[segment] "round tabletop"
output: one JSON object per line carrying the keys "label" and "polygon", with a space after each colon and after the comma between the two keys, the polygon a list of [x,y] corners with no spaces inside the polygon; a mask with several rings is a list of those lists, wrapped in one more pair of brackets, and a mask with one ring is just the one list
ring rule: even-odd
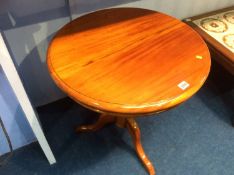
{"label": "round tabletop", "polygon": [[69,23],[59,30],[51,42],[47,54],[47,62],[50,73],[57,85],[69,96],[80,104],[97,111],[122,115],[134,115],[154,113],[168,109],[177,105],[186,100],[199,90],[205,81],[209,73],[210,67],[210,56],[209,51],[205,43],[199,35],[192,29],[182,22],[165,14],[150,10],[135,8],[114,8],[97,11],[78,18]]}

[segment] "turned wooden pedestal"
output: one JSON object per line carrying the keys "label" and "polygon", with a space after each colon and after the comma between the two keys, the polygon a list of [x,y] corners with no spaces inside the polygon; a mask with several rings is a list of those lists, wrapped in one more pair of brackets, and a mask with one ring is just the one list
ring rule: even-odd
{"label": "turned wooden pedestal", "polygon": [[107,9],[91,13],[78,18],[67,24],[57,32],[48,49],[47,62],[51,77],[60,88],[70,97],[80,104],[87,108],[103,114],[100,117],[96,124],[78,127],[76,131],[94,131],[100,128],[107,123],[114,123],[120,127],[127,128],[133,138],[136,151],[149,173],[151,175],[155,174],[153,166],[145,154],[140,141],[140,131],[134,119],[135,116],[140,116],[152,114],[167,110],[180,104],[188,99],[198,91],[205,81],[209,73],[210,65],[210,57],[208,49],[206,45],[199,35],[184,23],[174,18],[164,14],[150,10],[135,8],[115,8],[113,9]]}
{"label": "turned wooden pedestal", "polygon": [[111,123],[115,123],[118,127],[128,129],[129,132],[132,137],[134,146],[135,146],[136,151],[140,159],[149,173],[151,175],[155,175],[155,171],[153,166],[151,162],[146,155],[143,148],[141,143],[141,139],[140,128],[139,128],[137,123],[134,118],[131,117],[127,118],[111,116],[106,114],[101,114],[99,117],[99,118],[96,123],[93,124],[80,126],[76,128],[76,132],[91,132],[99,130],[101,128],[107,124]]}

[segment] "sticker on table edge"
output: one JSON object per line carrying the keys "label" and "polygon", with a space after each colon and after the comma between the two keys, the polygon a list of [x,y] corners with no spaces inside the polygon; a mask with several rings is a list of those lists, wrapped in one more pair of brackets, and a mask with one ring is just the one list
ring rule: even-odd
{"label": "sticker on table edge", "polygon": [[190,86],[189,83],[185,82],[187,81],[183,81],[181,82],[177,85],[180,89],[184,90],[188,88]]}

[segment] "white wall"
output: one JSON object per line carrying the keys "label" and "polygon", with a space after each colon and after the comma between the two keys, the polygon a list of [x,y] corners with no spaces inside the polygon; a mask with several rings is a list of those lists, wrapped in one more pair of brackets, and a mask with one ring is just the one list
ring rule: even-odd
{"label": "white wall", "polygon": [[[64,0],[52,0],[48,1],[44,0],[1,0],[0,5],[0,31],[3,34],[9,50],[23,81],[28,94],[29,94],[34,106],[42,105],[55,100],[64,96],[64,94],[55,86],[48,73],[45,62],[47,46],[54,33],[62,26],[70,20],[69,10]],[[14,149],[18,148],[37,140],[36,139],[29,124],[34,125],[33,129],[37,138],[49,161],[53,163],[54,159],[51,153],[37,120],[32,112],[31,107],[26,98],[18,81],[14,78],[12,81],[16,83],[16,86],[19,90],[17,94],[22,98],[18,101],[0,65],[0,116],[6,128]],[[2,130],[0,127],[0,155],[1,155],[9,151],[8,145]],[[6,63],[5,59],[9,59],[2,50],[2,43],[1,41],[0,56],[0,60],[1,64]],[[27,107],[28,115],[26,116],[32,120],[28,123],[26,119],[24,113],[26,111],[24,106],[24,112],[23,112],[20,105],[22,100]],[[13,77],[13,74],[9,73],[10,77]]]}
{"label": "white wall", "polygon": [[85,0],[70,0],[70,4],[72,16],[73,19],[81,15],[82,14],[97,10],[101,8],[118,7],[136,7],[150,9],[166,13],[177,18],[181,19],[192,16],[211,11],[223,8],[234,5],[234,0],[93,0],[89,1]]}
{"label": "white wall", "polygon": [[35,24],[18,27],[13,29],[5,30],[4,33],[6,39],[11,50],[12,56],[14,58],[18,71],[21,76],[27,92],[32,101],[32,103],[36,106],[42,105],[58,99],[64,96],[62,92],[56,87],[49,75],[46,63],[46,55],[47,49],[49,42],[55,31],[69,21],[69,17],[62,17],[64,18],[55,19]]}
{"label": "white wall", "polygon": [[20,75],[26,90],[34,106],[40,106],[56,100],[65,96],[56,86],[49,75],[46,63],[45,63],[48,44],[52,37],[58,29],[70,20],[69,10],[65,0],[49,0],[51,1],[43,0],[4,0],[0,7],[0,24],[0,29],[2,29],[4,37],[11,55],[13,58],[17,69]]}

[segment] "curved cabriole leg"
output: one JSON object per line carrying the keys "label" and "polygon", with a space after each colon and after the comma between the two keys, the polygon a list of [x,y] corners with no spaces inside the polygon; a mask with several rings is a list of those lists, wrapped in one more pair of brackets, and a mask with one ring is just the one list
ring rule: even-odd
{"label": "curved cabriole leg", "polygon": [[133,118],[127,118],[126,121],[126,126],[130,133],[133,139],[135,148],[138,155],[145,167],[146,168],[150,175],[156,175],[154,168],[152,164],[146,155],[143,149],[140,139],[140,130],[136,122]]}
{"label": "curved cabriole leg", "polygon": [[78,133],[81,132],[91,132],[96,131],[100,129],[106,125],[107,124],[115,122],[115,118],[111,116],[106,116],[105,114],[101,114],[98,119],[96,123],[88,125],[85,125],[79,126],[75,129],[77,133],[78,131]]}

